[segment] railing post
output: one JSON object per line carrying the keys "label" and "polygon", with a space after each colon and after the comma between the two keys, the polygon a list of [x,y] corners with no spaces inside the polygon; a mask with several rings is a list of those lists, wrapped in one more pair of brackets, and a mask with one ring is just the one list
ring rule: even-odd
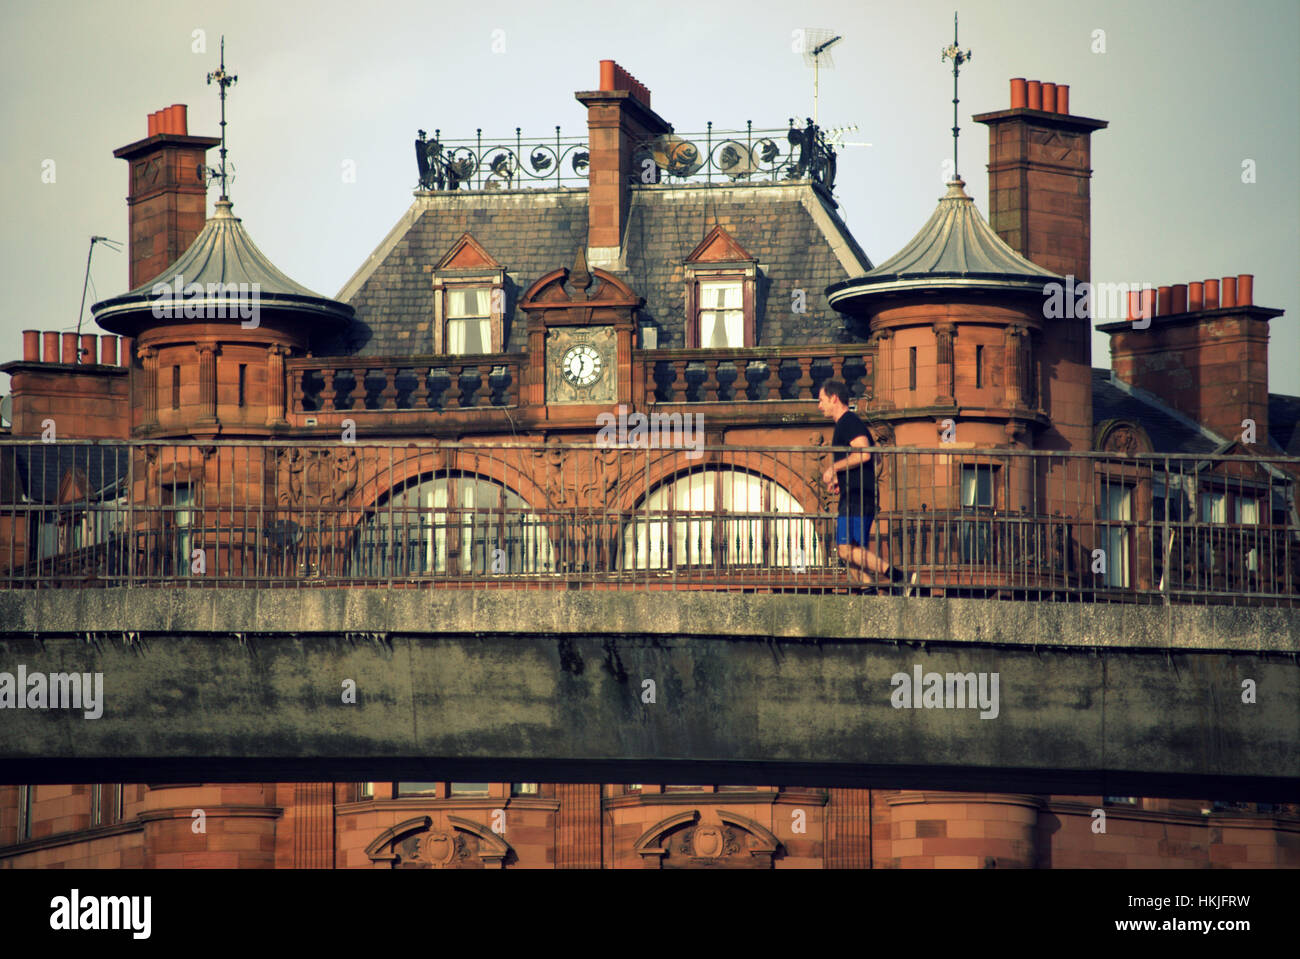
{"label": "railing post", "polygon": [[387,367],[382,370],[385,380],[385,385],[380,393],[379,402],[379,409],[384,410],[397,409],[397,400],[398,396],[397,379],[400,369],[395,367]]}
{"label": "railing post", "polygon": [[797,360],[801,375],[797,382],[794,399],[801,400],[811,394],[813,383],[811,372],[813,361],[812,357],[800,356]]}
{"label": "railing post", "polygon": [[320,410],[324,412],[332,412],[335,408],[335,395],[336,391],[335,382],[336,370],[330,366],[325,366],[321,371],[323,384],[320,396]]}

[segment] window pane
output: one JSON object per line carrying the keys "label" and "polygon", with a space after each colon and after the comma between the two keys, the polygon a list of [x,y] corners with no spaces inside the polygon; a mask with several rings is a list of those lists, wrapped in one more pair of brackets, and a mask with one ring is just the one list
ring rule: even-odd
{"label": "window pane", "polygon": [[1201,493],[1201,521],[1211,523],[1226,523],[1226,495],[1221,490]]}
{"label": "window pane", "polygon": [[450,784],[450,796],[480,796],[485,797],[489,794],[490,783],[458,783],[454,782]]}
{"label": "window pane", "polygon": [[[1106,543],[1106,584],[1119,587],[1130,586],[1130,528],[1119,525],[1108,525],[1105,531]],[[1110,484],[1105,487],[1102,504],[1102,519],[1112,524],[1126,523],[1132,520],[1132,487],[1118,484]]]}
{"label": "window pane", "polygon": [[401,796],[424,795],[431,796],[435,794],[437,789],[437,782],[399,782],[397,785],[397,796]]}
{"label": "window pane", "polygon": [[700,343],[702,348],[743,348],[743,287],[740,281],[730,282],[706,282],[700,284]]}
{"label": "window pane", "polygon": [[462,319],[452,319],[447,322],[447,352],[452,355],[471,354],[478,354],[491,352],[490,320]]}
{"label": "window pane", "polygon": [[1259,524],[1259,500],[1253,497],[1236,496],[1235,501],[1235,522],[1239,524]]}
{"label": "window pane", "polygon": [[961,482],[962,486],[962,506],[967,507],[991,507],[993,502],[992,488],[993,482],[992,467],[964,466],[962,470]]}
{"label": "window pane", "polygon": [[511,787],[511,796],[534,796],[539,795],[540,789],[540,783],[513,783]]}
{"label": "window pane", "polygon": [[490,302],[490,290],[485,288],[447,290],[447,318],[472,317],[483,317],[488,315]]}

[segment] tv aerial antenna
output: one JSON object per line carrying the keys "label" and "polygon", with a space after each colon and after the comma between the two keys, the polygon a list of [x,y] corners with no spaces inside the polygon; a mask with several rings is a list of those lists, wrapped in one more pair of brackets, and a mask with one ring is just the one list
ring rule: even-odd
{"label": "tv aerial antenna", "polygon": [[[90,240],[83,289],[76,330],[78,344],[80,344],[80,332],[84,311],[86,294],[88,286],[92,255],[96,243],[103,243],[116,252],[121,252],[121,243],[102,236],[92,236]],[[77,362],[82,362],[80,346],[78,345]]]}
{"label": "tv aerial antenna", "polygon": [[802,51],[805,63],[814,68],[814,124],[819,124],[818,108],[819,92],[819,72],[823,63],[829,68],[835,66],[829,49],[843,38],[830,29],[815,28],[804,28],[803,33],[803,46]]}

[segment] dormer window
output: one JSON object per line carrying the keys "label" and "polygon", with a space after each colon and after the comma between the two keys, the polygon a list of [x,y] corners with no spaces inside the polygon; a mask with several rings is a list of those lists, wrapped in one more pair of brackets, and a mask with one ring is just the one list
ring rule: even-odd
{"label": "dormer window", "polygon": [[757,261],[720,226],[715,226],[684,262],[687,281],[686,298],[686,344],[688,348],[718,349],[751,347],[756,345],[755,329]]}
{"label": "dormer window", "polygon": [[434,313],[433,324],[434,352],[441,355],[468,355],[504,352],[505,269],[466,232],[453,246],[433,270]]}

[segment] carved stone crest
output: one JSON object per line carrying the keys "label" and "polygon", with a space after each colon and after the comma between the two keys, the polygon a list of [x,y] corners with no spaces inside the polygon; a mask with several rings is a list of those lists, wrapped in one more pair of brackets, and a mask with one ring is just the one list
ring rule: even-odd
{"label": "carved stone crest", "polygon": [[337,505],[345,502],[356,486],[359,470],[357,452],[349,448],[324,450],[292,448],[278,451],[279,505],[293,508]]}

